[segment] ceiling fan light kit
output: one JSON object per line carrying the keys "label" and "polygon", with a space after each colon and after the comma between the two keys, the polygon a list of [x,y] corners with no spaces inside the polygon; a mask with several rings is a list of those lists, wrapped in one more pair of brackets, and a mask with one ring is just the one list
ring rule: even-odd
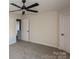
{"label": "ceiling fan light kit", "polygon": [[[38,6],[39,4],[38,3],[35,3],[27,7],[25,6],[26,0],[22,0],[23,6],[21,7],[15,4],[15,3],[10,3],[11,5],[15,6],[15,7],[20,8],[19,10],[14,10],[9,12],[16,12],[16,11],[22,11],[22,15],[24,15],[25,14],[25,11],[34,12],[35,13],[39,12],[35,10],[31,10],[30,8],[32,8]],[[24,10],[25,10],[25,11]]]}

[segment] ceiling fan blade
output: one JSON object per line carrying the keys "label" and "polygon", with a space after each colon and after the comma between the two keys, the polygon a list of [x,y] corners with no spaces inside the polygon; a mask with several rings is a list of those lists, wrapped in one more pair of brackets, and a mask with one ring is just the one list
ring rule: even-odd
{"label": "ceiling fan blade", "polygon": [[33,10],[26,10],[28,11],[37,13],[39,11]]}
{"label": "ceiling fan blade", "polygon": [[19,8],[21,8],[21,7],[13,3],[10,3],[10,4]]}
{"label": "ceiling fan blade", "polygon": [[36,3],[31,5],[27,7],[26,8],[28,9],[39,5],[40,4]]}
{"label": "ceiling fan blade", "polygon": [[9,12],[21,11],[21,8],[20,10],[15,10]]}

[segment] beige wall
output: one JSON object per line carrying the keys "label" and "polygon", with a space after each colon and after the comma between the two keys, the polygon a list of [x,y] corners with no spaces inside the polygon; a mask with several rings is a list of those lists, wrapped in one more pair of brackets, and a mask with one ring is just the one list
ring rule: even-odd
{"label": "beige wall", "polygon": [[[46,45],[48,46],[57,47],[58,39],[58,13],[55,11],[48,11],[50,12],[40,13],[32,15],[29,16],[29,15],[26,17],[25,18],[23,21],[23,28],[22,26],[23,30],[23,33],[22,36],[23,34],[22,38],[23,36],[22,40],[28,41],[29,39],[32,43],[33,42]],[[28,28],[27,24],[27,20],[30,20],[30,39],[27,38],[27,34],[28,36],[27,31],[27,26]]]}
{"label": "beige wall", "polygon": [[33,42],[40,43],[38,44],[43,44],[48,46],[57,47],[58,39],[57,35],[58,37],[58,15],[56,11],[51,11],[49,12],[42,13],[35,15],[31,16],[30,19],[30,40]]}
{"label": "beige wall", "polygon": [[17,43],[16,42],[16,19],[19,18],[20,18],[20,16],[15,14],[11,14],[10,12],[9,17],[9,44]]}

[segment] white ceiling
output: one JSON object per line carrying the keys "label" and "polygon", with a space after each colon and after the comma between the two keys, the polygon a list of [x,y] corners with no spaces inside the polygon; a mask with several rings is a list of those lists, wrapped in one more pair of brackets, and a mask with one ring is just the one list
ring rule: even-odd
{"label": "white ceiling", "polygon": [[[70,0],[26,0],[26,6],[27,6],[31,5],[35,3],[39,3],[39,6],[33,8],[34,10],[38,10],[39,12],[53,10],[58,10],[69,7],[70,3]],[[23,0],[9,0],[9,3],[14,3],[20,6],[22,6],[22,2],[21,1]],[[20,9],[16,7],[14,7],[16,6],[9,5],[9,9],[10,11]],[[21,11],[18,11],[18,13],[21,13]]]}

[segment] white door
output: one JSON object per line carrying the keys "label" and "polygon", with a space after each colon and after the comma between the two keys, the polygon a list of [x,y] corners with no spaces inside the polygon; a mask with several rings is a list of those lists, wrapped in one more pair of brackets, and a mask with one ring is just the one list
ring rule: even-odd
{"label": "white door", "polygon": [[29,34],[30,36],[29,29],[29,23],[30,25],[29,19],[25,16],[23,16],[22,21],[22,36],[21,40],[28,41],[29,41],[30,37]]}
{"label": "white door", "polygon": [[60,14],[59,25],[59,48],[64,50],[68,52],[69,52],[70,46],[70,18],[69,20],[70,16],[69,18],[69,12],[65,12],[65,13]]}

